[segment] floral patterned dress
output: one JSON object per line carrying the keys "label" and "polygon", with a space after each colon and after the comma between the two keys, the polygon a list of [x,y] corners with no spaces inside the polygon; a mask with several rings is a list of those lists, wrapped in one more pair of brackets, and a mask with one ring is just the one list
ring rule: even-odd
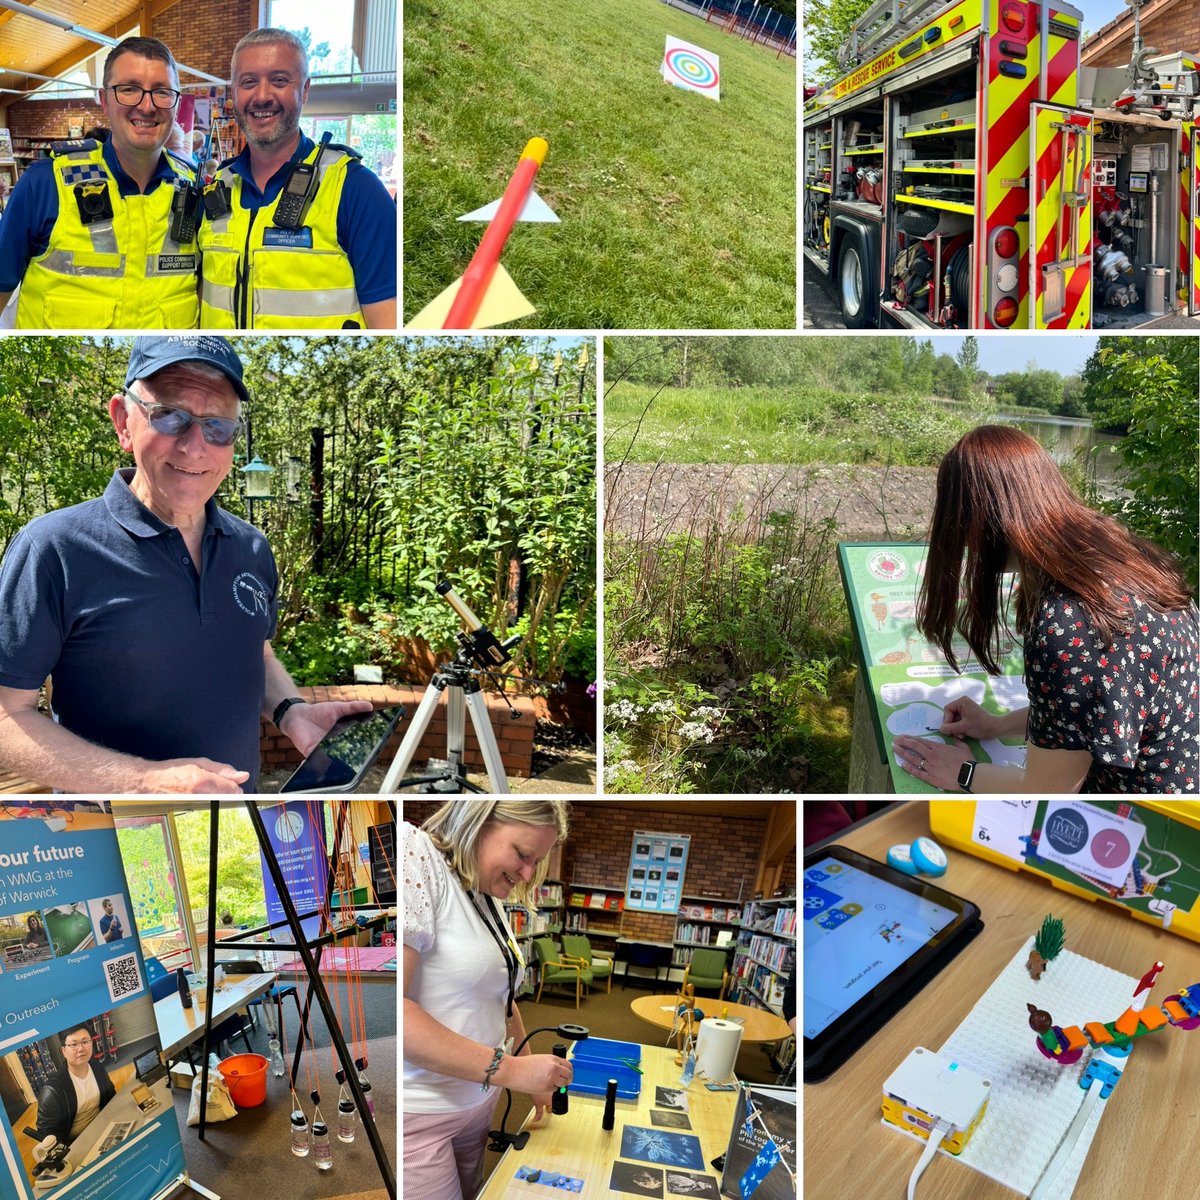
{"label": "floral patterned dress", "polygon": [[1030,703],[1028,729],[1029,744],[1049,749],[1087,750],[1094,758],[1081,791],[1091,793],[1196,793],[1198,780],[1199,638],[1197,608],[1160,613],[1135,597],[1127,600],[1133,616],[1131,631],[1110,645],[1105,645],[1080,602],[1064,590],[1051,590],[1043,599],[1036,624],[1025,640],[1025,677]]}

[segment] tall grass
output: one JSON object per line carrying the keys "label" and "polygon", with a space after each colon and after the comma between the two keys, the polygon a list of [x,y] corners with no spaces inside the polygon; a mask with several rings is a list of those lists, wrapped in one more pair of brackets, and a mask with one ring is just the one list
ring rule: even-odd
{"label": "tall grass", "polygon": [[834,520],[763,508],[722,525],[696,516],[688,529],[660,535],[646,528],[631,534],[608,534],[605,539],[606,789],[613,792],[706,790],[715,792],[845,790],[849,740],[850,650],[833,558]]}
{"label": "tall grass", "polygon": [[661,388],[623,381],[609,390],[604,403],[605,451],[606,461],[699,463],[876,464],[935,466],[952,443],[974,424],[974,419],[907,396],[848,389],[837,393],[824,386],[723,388],[717,387]]}
{"label": "tall grass", "polygon": [[[503,257],[505,266],[539,312],[518,324],[542,328],[795,328],[795,63],[653,0],[608,0],[591,4],[522,0],[406,0],[404,17],[405,238],[404,307],[410,317],[464,270],[483,228],[456,218],[500,195],[529,136],[545,136],[551,147],[535,188],[560,216],[562,225],[517,225]],[[668,86],[658,73],[667,34],[698,44],[721,57],[721,102]]]}

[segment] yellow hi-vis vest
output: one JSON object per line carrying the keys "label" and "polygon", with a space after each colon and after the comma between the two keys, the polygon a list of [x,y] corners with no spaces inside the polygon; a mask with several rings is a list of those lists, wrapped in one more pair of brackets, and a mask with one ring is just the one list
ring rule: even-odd
{"label": "yellow hi-vis vest", "polygon": [[[122,197],[97,143],[89,141],[52,156],[59,209],[46,252],[30,261],[20,285],[16,323],[18,328],[63,329],[190,329],[198,326],[197,249],[195,241],[181,244],[170,237],[170,213],[174,188],[164,181],[150,193]],[[75,187],[106,188],[112,215],[87,225],[83,222]],[[192,173],[177,159],[169,163],[179,177],[192,180]]]}
{"label": "yellow hi-vis vest", "polygon": [[[280,197],[256,210],[243,209],[240,196],[243,180],[225,162],[215,178],[230,187],[230,212],[214,220],[205,215],[197,237],[202,255],[200,324],[204,328],[235,329],[319,329],[366,328],[349,259],[337,240],[337,215],[348,167],[356,156],[339,147],[328,146],[320,162],[318,187],[299,230],[276,229],[273,219]],[[315,146],[303,161],[314,162],[318,150]]]}

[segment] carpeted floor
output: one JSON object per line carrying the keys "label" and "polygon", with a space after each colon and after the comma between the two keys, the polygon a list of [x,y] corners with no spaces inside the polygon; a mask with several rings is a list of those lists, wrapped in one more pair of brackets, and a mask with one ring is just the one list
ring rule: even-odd
{"label": "carpeted floor", "polygon": [[[613,980],[611,994],[594,988],[576,1010],[574,994],[566,989],[544,990],[540,1004],[527,997],[520,1005],[526,1031],[545,1026],[572,1023],[586,1026],[592,1036],[662,1046],[667,1045],[667,1033],[634,1015],[630,1007],[631,1001],[652,992],[663,994],[676,991],[678,985],[660,984],[656,987],[631,985],[623,992],[619,976]],[[735,1072],[739,1079],[748,1082],[775,1083],[779,1072],[771,1065],[766,1051],[771,1044],[743,1043],[737,1058]],[[512,1110],[507,1123],[509,1131],[516,1130],[532,1107],[531,1098],[522,1093],[514,1093]],[[537,1053],[548,1053],[556,1038],[550,1033],[535,1035],[530,1047]],[[500,1158],[499,1154],[487,1151],[485,1161],[485,1178],[490,1175]],[[707,1011],[719,1002],[698,996],[697,1007]],[[493,1128],[497,1128],[507,1098],[501,1096]]]}
{"label": "carpeted floor", "polygon": [[[312,1158],[295,1158],[289,1149],[291,1103],[286,1079],[267,1074],[267,1101],[261,1106],[243,1109],[230,1121],[207,1126],[205,1142],[199,1141],[197,1129],[186,1127],[189,1097],[183,1089],[174,1088],[175,1108],[182,1134],[185,1159],[192,1178],[226,1200],[387,1200],[369,1141],[359,1125],[354,1143],[342,1144],[332,1134],[333,1168],[319,1172]],[[395,979],[363,980],[362,996],[367,1038],[366,1055],[378,1130],[392,1166],[396,1171],[397,1089],[397,991]],[[328,1028],[315,1004],[309,1027],[317,1047],[307,1057],[320,1091],[322,1116],[335,1129],[339,1087],[334,1076],[335,1064]],[[249,1036],[254,1051],[266,1055],[268,1038],[260,1013],[258,1030]],[[285,1030],[292,1045],[297,1023],[295,1006],[285,999]],[[311,1120],[312,1108],[302,1063],[296,1089]],[[344,1030],[348,1035],[350,1005],[343,985],[338,998]],[[234,1053],[246,1051],[240,1036],[233,1045]]]}

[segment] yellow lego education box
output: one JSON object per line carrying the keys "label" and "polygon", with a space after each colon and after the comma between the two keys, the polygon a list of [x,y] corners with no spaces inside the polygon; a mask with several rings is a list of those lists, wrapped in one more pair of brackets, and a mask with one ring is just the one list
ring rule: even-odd
{"label": "yellow lego education box", "polygon": [[1024,870],[1051,880],[1054,886],[1084,899],[1105,901],[1128,909],[1136,918],[1200,942],[1200,801],[1043,799],[1013,799],[931,800],[929,805],[931,832],[939,842],[1014,870]]}

